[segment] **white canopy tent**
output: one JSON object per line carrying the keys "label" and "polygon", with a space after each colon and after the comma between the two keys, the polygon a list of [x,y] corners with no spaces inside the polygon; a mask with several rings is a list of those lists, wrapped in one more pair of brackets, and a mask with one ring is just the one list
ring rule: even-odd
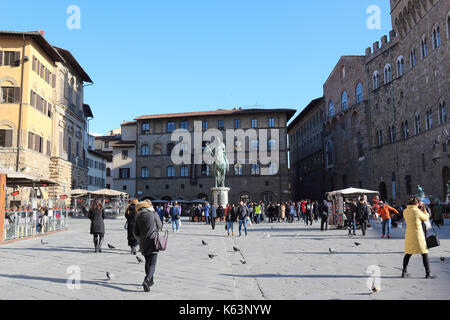
{"label": "white canopy tent", "polygon": [[340,195],[347,196],[355,195],[372,194],[379,194],[379,192],[370,190],[354,188],[349,188],[347,189],[346,189],[330,192],[325,195],[330,196]]}

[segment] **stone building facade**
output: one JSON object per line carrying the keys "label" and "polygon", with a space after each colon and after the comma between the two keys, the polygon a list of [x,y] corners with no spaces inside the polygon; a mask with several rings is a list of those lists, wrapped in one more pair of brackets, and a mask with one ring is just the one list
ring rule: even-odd
{"label": "stone building facade", "polygon": [[[236,204],[240,199],[254,201],[264,200],[271,201],[286,201],[290,199],[289,189],[287,147],[287,123],[294,114],[296,110],[284,109],[234,109],[203,112],[144,116],[136,118],[137,124],[137,159],[136,164],[137,170],[136,191],[140,198],[171,200],[181,199],[186,200],[191,200],[199,198],[211,201],[211,189],[214,185],[214,179],[210,166],[204,164],[184,163],[177,165],[172,162],[172,152],[178,143],[172,140],[172,132],[177,129],[183,129],[190,133],[192,139],[199,134],[201,139],[197,146],[195,140],[190,141],[192,160],[204,151],[207,142],[202,142],[202,135],[206,130],[215,129],[222,133],[223,141],[227,142],[226,129],[238,129],[247,130],[252,128],[256,129],[278,130],[279,137],[270,137],[265,143],[276,138],[276,142],[268,143],[278,143],[279,155],[279,168],[273,171],[274,175],[261,175],[264,166],[260,164],[249,164],[249,148],[261,149],[258,138],[248,138],[243,144],[241,140],[235,138],[231,146],[231,153],[237,157],[238,151],[245,152],[246,164],[242,165],[232,163],[226,178],[226,186],[230,188],[229,201]],[[195,122],[198,126],[196,134],[194,128]]]}
{"label": "stone building facade", "polygon": [[324,157],[323,138],[323,125],[325,118],[325,101],[322,97],[312,101],[288,126],[289,145],[290,155],[291,185],[291,200],[298,201],[306,198],[318,200],[322,198],[325,191]]}
{"label": "stone building facade", "polygon": [[[394,30],[367,49],[365,56],[341,58],[324,86],[324,97],[329,108],[328,118],[324,125],[325,172],[328,191],[353,186],[378,190],[382,198],[393,203],[405,203],[409,196],[418,192],[418,184],[428,193],[445,200],[446,184],[450,178],[449,130],[448,112],[450,59],[449,52],[449,21],[450,3],[446,1],[415,1],[391,0],[391,13]],[[360,102],[356,101],[356,90],[353,97],[349,96],[348,108],[344,111],[342,91],[352,90],[359,81],[362,85],[364,94]],[[330,105],[331,99],[340,99],[340,109],[336,110],[336,103]]]}

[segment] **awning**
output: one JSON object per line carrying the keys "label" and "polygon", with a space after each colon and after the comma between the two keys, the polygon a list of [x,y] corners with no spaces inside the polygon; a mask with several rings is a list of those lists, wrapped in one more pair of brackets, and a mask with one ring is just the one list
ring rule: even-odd
{"label": "awning", "polygon": [[0,173],[6,174],[7,180],[7,187],[14,187],[18,186],[23,187],[44,187],[56,185],[59,183],[48,178],[34,176],[18,172],[1,167],[0,168]]}
{"label": "awning", "polygon": [[92,191],[89,192],[90,194],[99,196],[116,197],[125,197],[129,196],[128,193],[126,193],[114,190],[106,189],[101,189],[103,190]]}
{"label": "awning", "polygon": [[379,192],[370,190],[354,188],[347,188],[349,189],[345,189],[326,193],[327,196],[342,195],[348,196],[351,195],[373,194],[379,194]]}

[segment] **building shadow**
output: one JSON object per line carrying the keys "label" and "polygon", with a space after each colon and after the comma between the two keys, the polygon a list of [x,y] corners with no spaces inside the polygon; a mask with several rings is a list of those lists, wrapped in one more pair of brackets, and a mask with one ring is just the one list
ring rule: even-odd
{"label": "building shadow", "polygon": [[[92,281],[86,280],[81,280],[79,285],[97,285],[105,287],[123,292],[143,292],[140,290],[130,290],[119,287],[120,286],[130,286],[137,287],[138,283],[132,284],[117,283],[113,284],[109,282],[101,280]],[[67,279],[60,278],[40,277],[36,276],[18,275],[12,275],[0,274],[0,277],[4,278],[13,279],[25,280],[32,281],[38,281],[49,282],[59,284],[67,284]]]}
{"label": "building shadow", "polygon": [[404,252],[336,252],[332,254],[331,254],[327,251],[323,251],[325,252],[284,252],[284,254],[296,254],[315,255],[343,255],[341,254],[348,255],[384,255],[391,254],[400,255],[404,255]]}
{"label": "building shadow", "polygon": [[[31,251],[54,252],[67,252],[85,254],[95,254],[95,249],[93,248],[66,247],[51,247],[47,246],[40,248],[10,248],[0,247],[0,252],[5,251],[5,252],[12,251],[18,251],[16,250],[25,251]],[[109,254],[126,255],[130,255],[129,251],[116,249],[103,249],[101,254]]]}
{"label": "building shadow", "polygon": [[[222,276],[241,278],[294,278],[317,279],[366,279],[369,277],[366,275],[325,275],[321,274],[305,275],[294,275],[272,274],[251,274],[247,275],[225,274],[219,274]],[[400,279],[400,276],[381,276],[380,279]]]}

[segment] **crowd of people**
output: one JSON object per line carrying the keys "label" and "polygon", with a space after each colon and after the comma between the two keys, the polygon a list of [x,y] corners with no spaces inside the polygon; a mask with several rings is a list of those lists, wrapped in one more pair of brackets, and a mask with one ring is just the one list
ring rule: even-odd
{"label": "crowd of people", "polygon": [[[171,223],[173,232],[180,232],[181,222],[181,215],[188,215],[193,222],[204,223],[211,226],[215,231],[216,221],[224,221],[227,237],[235,236],[235,223],[238,223],[238,236],[248,235],[247,224],[274,223],[294,223],[295,220],[308,227],[321,220],[321,231],[328,230],[329,213],[330,204],[326,201],[316,201],[304,200],[296,202],[288,202],[276,203],[260,201],[246,203],[242,201],[237,205],[233,204],[217,207],[207,202],[190,206],[183,206],[177,202],[161,205],[154,207],[150,199],[140,202],[133,198],[126,210],[126,224],[128,245],[131,250],[131,254],[136,255],[138,246],[140,251],[145,258],[145,276],[143,284],[144,291],[149,292],[154,283],[154,276],[158,253],[155,240],[163,229],[163,223]],[[432,219],[435,224],[439,226],[443,225],[442,206],[438,203],[431,208],[415,196],[410,199],[407,207],[392,207],[375,197],[371,205],[365,196],[345,199],[344,206],[345,225],[348,229],[349,235],[356,235],[356,230],[361,228],[362,236],[366,235],[368,226],[375,216],[377,223],[382,223],[382,238],[391,238],[391,225],[406,221],[405,250],[402,277],[408,277],[407,269],[411,256],[415,254],[422,254],[427,279],[432,279],[428,258],[428,250],[426,242],[428,226],[427,221]],[[91,233],[93,237],[95,252],[101,254],[105,231],[104,219],[105,215],[101,202],[94,201],[91,205],[88,216],[91,221]]]}

